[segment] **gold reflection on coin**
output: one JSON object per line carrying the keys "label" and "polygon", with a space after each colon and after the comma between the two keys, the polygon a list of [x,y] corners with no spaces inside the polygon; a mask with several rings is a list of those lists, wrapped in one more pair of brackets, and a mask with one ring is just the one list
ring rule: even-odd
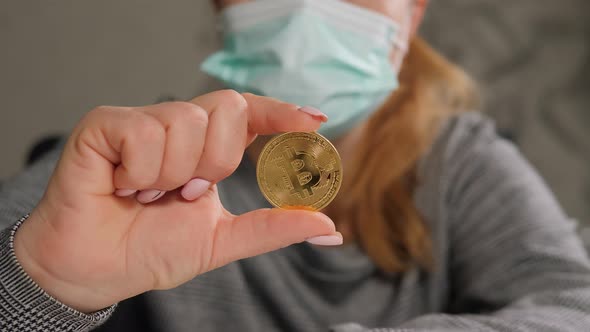
{"label": "gold reflection on coin", "polygon": [[342,166],[340,157],[334,146],[325,138],[317,133],[292,132],[279,135],[270,140],[263,149],[259,157],[257,167],[257,178],[260,189],[267,200],[275,207],[291,209],[307,209],[319,211],[328,205],[336,196],[340,188],[342,180]]}

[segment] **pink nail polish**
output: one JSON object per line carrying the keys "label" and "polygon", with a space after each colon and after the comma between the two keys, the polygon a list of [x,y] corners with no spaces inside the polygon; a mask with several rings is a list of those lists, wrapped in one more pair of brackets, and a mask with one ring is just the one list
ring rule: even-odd
{"label": "pink nail polish", "polygon": [[298,110],[308,114],[310,115],[315,119],[319,120],[323,122],[327,122],[328,120],[328,116],[319,110],[313,107],[309,106],[305,106],[298,109]]}
{"label": "pink nail polish", "polygon": [[197,199],[203,195],[207,191],[211,185],[211,182],[200,178],[196,178],[186,183],[181,191],[181,195],[187,200],[192,201]]}
{"label": "pink nail polish", "polygon": [[115,195],[119,197],[127,197],[132,195],[136,193],[137,191],[138,190],[126,189],[119,189],[115,191]]}
{"label": "pink nail polish", "polygon": [[137,199],[140,203],[145,204],[151,203],[152,202],[158,199],[164,195],[165,191],[158,190],[152,189],[154,190],[146,190],[142,191],[137,195]]}
{"label": "pink nail polish", "polygon": [[306,242],[316,245],[325,246],[333,246],[342,245],[343,243],[343,239],[341,236],[335,235],[330,235],[326,236],[320,236],[307,239]]}

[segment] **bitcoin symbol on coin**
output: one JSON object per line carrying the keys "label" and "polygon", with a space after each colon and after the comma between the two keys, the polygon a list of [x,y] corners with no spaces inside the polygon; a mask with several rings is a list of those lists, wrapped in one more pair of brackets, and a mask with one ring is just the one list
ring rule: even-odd
{"label": "bitcoin symbol on coin", "polygon": [[313,196],[313,187],[320,183],[321,174],[319,169],[315,163],[315,158],[312,156],[304,152],[297,152],[293,147],[286,147],[283,153],[283,157],[277,161],[277,164],[284,169],[288,176],[293,189],[291,191],[292,194],[298,194],[303,199],[307,197],[306,195]]}
{"label": "bitcoin symbol on coin", "polygon": [[320,210],[329,204],[335,197],[340,187],[342,179],[342,170],[340,157],[332,144],[322,136],[316,133],[285,133],[270,140],[261,152],[257,166],[257,177],[260,188],[266,199],[274,206],[284,208],[304,208],[316,210]]}

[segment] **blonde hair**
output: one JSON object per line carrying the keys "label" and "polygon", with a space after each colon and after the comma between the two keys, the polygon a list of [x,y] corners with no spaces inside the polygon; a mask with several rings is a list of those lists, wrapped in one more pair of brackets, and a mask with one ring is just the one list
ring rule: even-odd
{"label": "blonde hair", "polygon": [[417,36],[412,42],[400,74],[400,86],[370,119],[355,153],[355,158],[347,171],[346,178],[353,180],[343,183],[342,193],[347,193],[337,198],[331,210],[338,215],[331,215],[336,221],[345,219],[350,227],[353,238],[383,272],[390,273],[402,272],[417,266],[426,269],[432,269],[431,239],[426,223],[413,202],[413,193],[420,180],[416,173],[417,162],[433,143],[442,122],[453,114],[475,108],[478,99],[475,86],[470,78],[459,68],[448,61],[432,49]]}

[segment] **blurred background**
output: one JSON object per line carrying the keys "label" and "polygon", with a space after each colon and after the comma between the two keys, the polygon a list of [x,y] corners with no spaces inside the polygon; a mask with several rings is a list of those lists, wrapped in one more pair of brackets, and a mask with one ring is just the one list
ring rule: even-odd
{"label": "blurred background", "polygon": [[[58,1],[0,0],[0,181],[22,170],[31,147],[44,136],[67,133],[85,112],[99,105],[143,105],[173,97],[184,99],[220,87],[197,70],[201,61],[219,47],[218,31],[212,9],[208,0],[183,0],[167,1],[145,0]],[[514,141],[544,177],[570,216],[581,222],[581,234],[590,248],[590,0],[530,0],[508,1],[486,0],[433,0],[421,34],[446,56],[463,66],[481,85],[484,102],[483,111],[495,118],[502,133]]]}

